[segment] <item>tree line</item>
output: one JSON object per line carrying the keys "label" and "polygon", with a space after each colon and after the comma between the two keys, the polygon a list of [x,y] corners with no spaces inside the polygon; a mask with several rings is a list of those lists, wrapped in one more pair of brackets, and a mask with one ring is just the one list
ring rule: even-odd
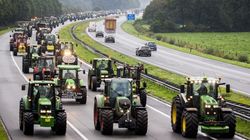
{"label": "tree line", "polygon": [[10,24],[17,22],[15,21],[29,20],[33,17],[35,16],[39,17],[50,16],[57,16],[61,14],[62,14],[62,7],[61,3],[57,0],[0,0],[0,26],[4,26]]}
{"label": "tree line", "polygon": [[150,25],[151,25],[150,29],[155,32],[167,32],[190,31],[246,31],[250,31],[250,0],[153,0],[150,5],[146,7],[143,17],[143,21]]}

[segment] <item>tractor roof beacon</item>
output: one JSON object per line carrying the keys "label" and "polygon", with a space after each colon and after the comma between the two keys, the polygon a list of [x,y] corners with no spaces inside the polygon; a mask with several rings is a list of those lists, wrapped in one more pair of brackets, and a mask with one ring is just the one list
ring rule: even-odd
{"label": "tractor roof beacon", "polygon": [[96,130],[101,130],[102,134],[107,135],[111,135],[113,131],[113,123],[118,123],[118,128],[127,128],[131,130],[135,130],[136,135],[144,135],[147,133],[148,123],[148,114],[146,108],[141,105],[140,99],[137,95],[132,93],[132,79],[124,78],[114,78],[110,79],[104,79],[105,84],[105,88],[103,93],[95,96],[94,103],[94,125]]}
{"label": "tractor roof beacon", "polygon": [[[28,86],[28,93],[27,95],[22,97],[20,101],[19,110],[19,124],[20,130],[22,130],[25,135],[33,135],[34,129],[34,125],[36,124],[41,126],[42,127],[49,127],[58,135],[65,135],[67,123],[66,122],[67,118],[67,114],[66,113],[62,107],[62,105],[60,97],[56,96],[55,91],[55,83],[52,81],[29,81]],[[25,90],[26,85],[22,85],[22,90]]]}
{"label": "tractor roof beacon", "polygon": [[[186,85],[182,85],[180,88],[180,94],[173,98],[171,109],[171,122],[173,131],[179,133],[179,132],[185,137],[196,137],[198,130],[198,126],[200,126],[202,132],[209,134],[217,134],[227,138],[231,138],[235,135],[236,120],[235,116],[230,108],[227,108],[224,100],[219,92],[219,86],[224,85],[226,83],[221,83],[221,79],[210,78],[204,77],[193,77],[187,79]],[[230,85],[226,84],[226,92],[229,93],[230,91]]]}

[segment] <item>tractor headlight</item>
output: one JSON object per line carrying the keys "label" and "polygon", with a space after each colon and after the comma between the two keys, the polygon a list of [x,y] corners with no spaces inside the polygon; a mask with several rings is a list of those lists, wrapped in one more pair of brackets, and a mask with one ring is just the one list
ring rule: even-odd
{"label": "tractor headlight", "polygon": [[211,108],[211,105],[205,105],[205,108]]}
{"label": "tractor headlight", "polygon": [[71,52],[72,51],[66,50],[64,52],[64,56],[68,56],[72,55]]}
{"label": "tractor headlight", "polygon": [[73,84],[72,89],[76,89],[76,86],[74,85]]}
{"label": "tractor headlight", "polygon": [[219,108],[219,106],[217,105],[213,105],[213,108]]}
{"label": "tractor headlight", "polygon": [[70,85],[69,86],[68,84],[67,89],[70,89]]}
{"label": "tractor headlight", "polygon": [[46,110],[40,110],[40,113],[44,114],[45,112],[46,114]]}

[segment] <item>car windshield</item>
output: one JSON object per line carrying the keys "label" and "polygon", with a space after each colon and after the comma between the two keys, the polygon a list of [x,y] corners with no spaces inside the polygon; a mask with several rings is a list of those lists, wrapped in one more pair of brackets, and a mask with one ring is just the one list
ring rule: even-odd
{"label": "car windshield", "polygon": [[108,62],[110,61],[103,60],[99,60],[101,61],[97,61],[97,65],[98,69],[103,70],[107,69],[108,67]]}
{"label": "car windshield", "polygon": [[132,89],[131,85],[129,81],[125,81],[121,80],[123,81],[112,81],[111,86],[111,98],[113,97],[122,96],[129,97],[132,91]]}
{"label": "car windshield", "polygon": [[140,48],[143,50],[148,50],[150,48],[148,47],[144,46]]}
{"label": "car windshield", "polygon": [[75,79],[76,77],[76,70],[63,70],[62,73],[62,79]]}
{"label": "car windshield", "polygon": [[46,38],[47,41],[54,41],[55,40],[55,36],[53,35],[47,35]]}
{"label": "car windshield", "polygon": [[153,42],[149,42],[148,45],[155,45],[155,43]]}
{"label": "car windshield", "polygon": [[193,89],[194,95],[208,95],[214,97],[216,92],[215,83],[201,82],[203,83],[194,83],[193,85]]}
{"label": "car windshield", "polygon": [[39,84],[35,84],[33,87],[33,92],[34,96],[39,96],[41,98],[45,97],[43,98],[49,98],[53,97],[53,93],[52,95],[53,91],[53,87],[52,89],[53,86],[49,84],[45,84],[43,85]]}

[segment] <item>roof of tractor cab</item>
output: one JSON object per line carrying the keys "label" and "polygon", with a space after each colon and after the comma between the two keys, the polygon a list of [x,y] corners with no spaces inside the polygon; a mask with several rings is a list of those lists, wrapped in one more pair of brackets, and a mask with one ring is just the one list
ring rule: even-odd
{"label": "roof of tractor cab", "polygon": [[110,79],[105,79],[104,81],[109,82],[113,81],[112,82],[114,81],[115,82],[126,82],[127,81],[131,82],[134,80],[131,78],[108,78]]}
{"label": "roof of tractor cab", "polygon": [[34,80],[36,81],[31,81],[28,83],[33,84],[55,84],[55,82],[53,81],[49,81],[45,80],[47,81],[43,80],[39,81],[41,80]]}
{"label": "roof of tractor cab", "polygon": [[93,59],[98,61],[103,60],[107,60],[107,61],[112,59],[106,58],[95,58]]}
{"label": "roof of tractor cab", "polygon": [[207,82],[212,81],[219,82],[220,80],[221,79],[210,77],[188,77],[190,78],[186,78],[190,81],[195,81],[193,82],[198,81],[209,81]]}
{"label": "roof of tractor cab", "polygon": [[73,69],[80,69],[80,66],[78,65],[58,65],[58,68],[61,69],[70,69],[68,70]]}

